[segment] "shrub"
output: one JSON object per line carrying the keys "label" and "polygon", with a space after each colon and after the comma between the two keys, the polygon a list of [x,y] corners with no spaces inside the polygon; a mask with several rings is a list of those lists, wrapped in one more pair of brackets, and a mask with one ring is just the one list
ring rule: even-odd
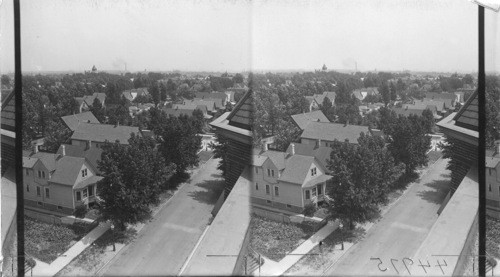
{"label": "shrub", "polygon": [[74,216],[78,218],[84,218],[87,212],[87,207],[84,205],[80,205],[76,207],[74,212]]}
{"label": "shrub", "polygon": [[31,268],[34,268],[36,266],[36,262],[32,257],[28,257],[26,260],[27,265]]}
{"label": "shrub", "polygon": [[487,263],[488,261],[491,265],[493,269],[497,264],[497,261],[492,257],[491,256],[487,256]]}
{"label": "shrub", "polygon": [[308,204],[304,207],[303,214],[308,217],[312,217],[316,211],[317,209],[316,205],[312,203]]}

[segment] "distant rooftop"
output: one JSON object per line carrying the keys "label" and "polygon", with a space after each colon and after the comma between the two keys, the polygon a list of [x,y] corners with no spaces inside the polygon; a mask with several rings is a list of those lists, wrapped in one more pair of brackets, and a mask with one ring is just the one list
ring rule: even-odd
{"label": "distant rooftop", "polygon": [[292,119],[298,127],[302,130],[311,122],[313,121],[320,122],[330,122],[326,116],[325,116],[321,110],[317,110],[308,113],[296,114],[291,116]]}
{"label": "distant rooftop", "polygon": [[94,116],[92,112],[89,111],[81,113],[65,116],[61,117],[61,118],[71,131],[73,131],[77,128],[80,123],[89,123],[100,124],[99,120]]}
{"label": "distant rooftop", "polygon": [[306,127],[302,133],[301,138],[314,139],[319,139],[325,141],[332,141],[337,140],[343,142],[347,140],[351,143],[357,143],[357,140],[360,136],[361,131],[366,134],[370,133],[368,126],[350,125],[336,123],[314,122],[310,122]]}
{"label": "distant rooftop", "polygon": [[129,126],[125,126],[117,125],[119,126],[105,124],[80,123],[75,131],[71,137],[71,139],[77,140],[99,142],[103,142],[108,141],[112,143],[118,140],[122,144],[128,144],[128,141],[131,136],[131,133],[139,134],[140,132],[138,127]]}

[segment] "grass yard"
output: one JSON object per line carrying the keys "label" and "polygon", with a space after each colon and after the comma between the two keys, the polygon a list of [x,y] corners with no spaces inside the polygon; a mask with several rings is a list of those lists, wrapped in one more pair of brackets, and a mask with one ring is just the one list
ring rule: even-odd
{"label": "grass yard", "polygon": [[251,241],[250,243],[252,248],[263,255],[275,261],[278,261],[285,257],[287,253],[291,252],[314,233],[314,226],[311,224],[304,224],[282,223],[254,215],[253,214],[251,221]]}
{"label": "grass yard", "polygon": [[76,223],[72,225],[54,224],[47,223],[27,217],[25,217],[24,227],[25,229],[25,252],[35,258],[47,263],[54,261],[57,257],[65,252],[75,243],[88,233],[95,226],[87,223]]}
{"label": "grass yard", "polygon": [[488,254],[498,259],[500,259],[500,220],[494,218],[487,215],[486,220],[486,250]]}
{"label": "grass yard", "polygon": [[428,156],[428,165],[432,165],[435,162],[440,158],[442,157],[442,151],[430,151],[427,156]]}

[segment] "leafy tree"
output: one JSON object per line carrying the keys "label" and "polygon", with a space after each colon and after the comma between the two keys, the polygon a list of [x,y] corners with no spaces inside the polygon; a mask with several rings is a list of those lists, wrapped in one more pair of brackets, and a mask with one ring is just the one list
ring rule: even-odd
{"label": "leafy tree", "polygon": [[117,142],[113,143],[107,143],[102,147],[103,151],[101,159],[98,163],[98,167],[104,178],[97,185],[97,192],[102,201],[99,210],[103,219],[113,221],[121,230],[125,229],[127,224],[134,224],[145,220],[151,215],[151,205],[159,204],[159,196],[162,190],[167,184],[168,179],[173,173],[175,166],[170,163],[166,163],[162,155],[157,151],[155,141],[151,138],[143,137],[139,137],[132,134],[129,140],[129,145],[124,145]]}
{"label": "leafy tree", "polygon": [[228,159],[227,154],[229,150],[229,143],[227,139],[223,136],[216,132],[215,137],[215,143],[211,142],[210,146],[213,150],[214,156],[212,157],[220,159],[217,169],[222,171],[222,175],[225,179],[226,175],[226,167]]}
{"label": "leafy tree", "polygon": [[167,87],[163,82],[161,83],[160,84],[160,100],[163,101],[161,102],[166,101],[167,95]]}
{"label": "leafy tree", "polygon": [[9,76],[7,75],[2,75],[1,78],[1,85],[5,86],[10,87],[10,84],[11,80]]}
{"label": "leafy tree", "polygon": [[425,132],[429,134],[435,132],[433,131],[435,126],[434,116],[431,110],[427,109],[425,109],[422,113],[422,118]]}
{"label": "leafy tree", "polygon": [[195,109],[192,114],[192,123],[194,128],[197,133],[202,133],[205,123],[204,116],[202,111],[198,109]]}
{"label": "leafy tree", "polygon": [[393,102],[394,101],[397,99],[397,90],[396,86],[394,82],[391,82],[390,85],[390,98]]}
{"label": "leafy tree", "polygon": [[242,75],[239,73],[237,73],[233,78],[233,82],[236,83],[243,83],[244,79]]}
{"label": "leafy tree", "polygon": [[473,75],[467,74],[463,77],[463,79],[462,80],[464,84],[467,84],[472,85],[474,80],[475,79],[471,76]]}
{"label": "leafy tree", "polygon": [[99,122],[104,123],[105,123],[105,112],[99,99],[96,97],[93,102],[92,107],[91,105],[90,110],[99,121]]}
{"label": "leafy tree", "polygon": [[201,146],[201,137],[197,135],[197,130],[192,117],[181,115],[178,117],[169,116],[167,119],[165,114],[162,112],[161,117],[162,124],[155,127],[157,131],[155,133],[159,134],[159,140],[160,144],[159,148],[163,155],[167,163],[174,163],[178,174],[184,173],[189,166],[198,166],[198,157],[197,153]]}
{"label": "leafy tree", "polygon": [[494,76],[486,76],[486,82],[485,86],[486,94],[485,108],[486,122],[486,131],[485,129],[486,145],[488,147],[493,147],[495,140],[500,139],[500,119],[498,116],[500,112],[500,77]]}
{"label": "leafy tree", "polygon": [[379,88],[379,91],[382,97],[382,99],[386,106],[390,103],[391,97],[391,93],[388,85],[387,82],[383,82]]}
{"label": "leafy tree", "polygon": [[417,166],[427,165],[427,152],[430,148],[430,137],[426,135],[425,126],[421,117],[412,114],[407,117],[400,115],[394,123],[389,134],[389,145],[388,147],[397,163],[401,162],[405,164],[405,173],[409,175],[409,174],[413,173]]}
{"label": "leafy tree", "polygon": [[153,102],[157,107],[160,102],[161,98],[160,93],[160,89],[157,83],[152,83],[148,89],[148,90],[152,98]]}
{"label": "leafy tree", "polygon": [[60,145],[68,141],[72,134],[71,130],[65,126],[61,119],[57,119],[48,121],[44,132],[44,146],[47,151],[55,153],[58,149]]}
{"label": "leafy tree", "polygon": [[351,229],[354,228],[355,223],[361,223],[367,221],[375,214],[379,212],[378,204],[386,202],[389,187],[395,180],[396,173],[393,160],[389,152],[385,146],[384,140],[378,136],[367,136],[362,133],[358,141],[358,145],[350,143],[334,141],[331,156],[327,166],[331,170],[332,180],[327,192],[331,199],[329,205],[330,215],[335,218],[339,218],[344,222],[348,223]]}

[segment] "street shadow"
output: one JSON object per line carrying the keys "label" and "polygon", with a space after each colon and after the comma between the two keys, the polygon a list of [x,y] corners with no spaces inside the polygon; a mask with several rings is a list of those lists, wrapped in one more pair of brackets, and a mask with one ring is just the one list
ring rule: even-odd
{"label": "street shadow", "polygon": [[450,180],[439,180],[423,185],[432,189],[433,190],[429,190],[418,192],[418,196],[430,203],[437,204],[441,204],[449,191],[450,187]]}
{"label": "street shadow", "polygon": [[407,188],[409,184],[410,184],[419,180],[419,174],[415,172],[408,174],[403,174],[397,178],[395,182],[392,184],[391,189],[394,190],[403,190]]}
{"label": "street shadow", "polygon": [[222,179],[223,178],[222,173],[214,173],[210,175],[212,176],[211,177],[218,179]]}
{"label": "street shadow", "polygon": [[341,230],[337,229],[328,236],[323,240],[323,243],[328,246],[333,246],[338,245],[343,242],[346,242],[355,243],[362,239],[363,239],[366,234],[366,232],[364,228],[358,227],[356,227],[352,230],[347,229],[349,228],[345,228]]}
{"label": "street shadow", "polygon": [[208,204],[215,204],[223,190],[224,184],[223,180],[209,180],[195,185],[198,187],[204,188],[206,190],[198,191],[189,192],[188,196],[192,197],[195,200],[201,203]]}
{"label": "street shadow", "polygon": [[170,189],[174,189],[174,190],[178,188],[180,184],[187,182],[189,182],[191,177],[189,173],[185,172],[183,173],[177,173],[171,176],[169,180],[165,184],[163,187],[164,190]]}

